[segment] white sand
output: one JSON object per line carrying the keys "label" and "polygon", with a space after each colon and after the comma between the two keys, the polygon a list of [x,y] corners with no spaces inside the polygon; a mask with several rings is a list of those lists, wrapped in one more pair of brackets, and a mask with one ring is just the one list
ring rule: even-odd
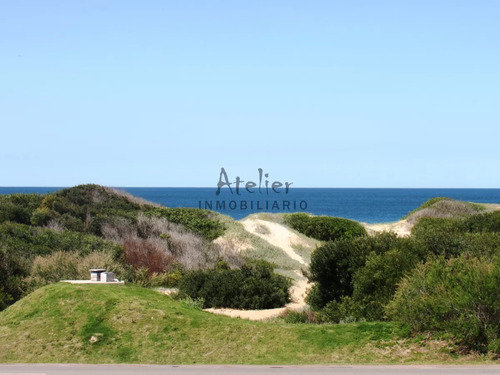
{"label": "white sand", "polygon": [[[241,222],[247,231],[256,235],[273,245],[281,249],[291,258],[304,265],[307,265],[303,258],[295,252],[292,246],[295,245],[303,244],[304,242],[299,236],[283,225],[255,218],[247,218],[241,221]],[[259,232],[258,227],[266,227],[268,233],[264,234]]]}
{"label": "white sand", "polygon": [[361,223],[365,228],[369,234],[372,234],[382,232],[392,232],[396,233],[400,237],[406,237],[410,236],[413,225],[406,220],[400,220],[400,221],[389,223],[383,223],[373,224]]}

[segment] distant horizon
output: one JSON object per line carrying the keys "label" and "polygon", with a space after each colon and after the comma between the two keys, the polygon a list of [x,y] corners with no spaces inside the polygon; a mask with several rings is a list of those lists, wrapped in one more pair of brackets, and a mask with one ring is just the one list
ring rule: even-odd
{"label": "distant horizon", "polygon": [[[138,197],[168,207],[186,207],[213,210],[240,220],[252,213],[263,212],[277,213],[290,212],[307,212],[314,215],[324,215],[342,217],[368,223],[380,223],[398,220],[405,215],[430,199],[441,197],[467,202],[490,204],[500,204],[500,188],[327,188],[323,187],[290,189],[288,194],[284,191],[278,194],[264,187],[260,192],[257,186],[252,194],[240,189],[240,195],[232,188],[233,194],[225,186],[218,196],[216,187],[114,187],[120,196],[122,191],[131,196]],[[19,193],[30,194],[58,194],[55,192],[71,187],[0,187],[0,196]]]}
{"label": "distant horizon", "polygon": [[[64,189],[82,185],[98,185],[111,188],[120,189],[134,188],[141,189],[171,188],[202,189],[217,189],[217,187],[211,186],[120,186],[91,183],[84,183],[80,184],[62,186],[52,185],[2,185],[0,188],[39,188]],[[359,187],[353,186],[349,187],[321,186],[291,186],[290,190],[297,189],[472,189],[495,190],[500,189],[500,187]],[[221,189],[228,189],[226,186]]]}

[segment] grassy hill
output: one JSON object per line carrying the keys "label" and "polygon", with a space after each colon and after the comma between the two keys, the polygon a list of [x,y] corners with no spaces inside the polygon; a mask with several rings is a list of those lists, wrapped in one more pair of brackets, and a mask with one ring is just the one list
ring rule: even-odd
{"label": "grassy hill", "polygon": [[[214,315],[198,310],[151,290],[132,286],[123,287],[100,285],[74,285],[58,283],[37,290],[0,313],[0,362],[121,363],[192,364],[196,363],[215,364],[304,364],[327,363],[408,363],[423,362],[432,363],[455,361],[455,356],[449,352],[454,348],[444,341],[404,339],[398,336],[396,326],[391,323],[364,323],[337,325],[286,324],[279,320],[269,323],[253,322]],[[483,363],[487,358],[479,358]]]}
{"label": "grassy hill", "polygon": [[421,206],[410,212],[403,218],[412,224],[416,223],[420,218],[454,218],[459,219],[483,212],[487,210],[485,205],[475,203],[459,201],[444,197],[435,197],[437,198],[432,198],[422,204]]}
{"label": "grassy hill", "polygon": [[220,258],[235,268],[244,262],[234,251],[215,245],[212,241],[226,231],[226,225],[221,220],[222,216],[214,212],[190,208],[166,208],[119,191],[97,185],[81,185],[49,194],[22,194],[0,195],[0,310],[11,304],[38,287],[62,279],[87,277],[88,270],[82,275],[79,265],[84,264],[92,268],[105,266],[119,278],[144,285],[175,283],[181,273],[188,270],[212,267]]}

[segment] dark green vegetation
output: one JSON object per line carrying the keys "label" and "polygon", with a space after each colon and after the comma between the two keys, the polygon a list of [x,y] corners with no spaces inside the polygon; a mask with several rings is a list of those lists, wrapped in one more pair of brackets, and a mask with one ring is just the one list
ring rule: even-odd
{"label": "dark green vegetation", "polygon": [[194,309],[154,291],[133,286],[120,287],[105,285],[74,285],[60,283],[42,287],[0,313],[0,362],[41,363],[45,362],[82,363],[237,364],[313,364],[336,363],[440,363],[453,361],[453,347],[443,341],[426,341],[401,338],[395,325],[391,323],[359,323],[340,325],[287,324],[281,321],[270,323],[254,322],[215,315]]}
{"label": "dark green vegetation", "polygon": [[392,319],[405,322],[414,332],[436,332],[453,337],[457,342],[465,347],[481,352],[491,351],[500,354],[500,258],[496,257],[492,260],[462,255],[456,258],[446,259],[442,256],[420,265],[407,277],[403,279],[394,298],[387,307],[389,315]]}
{"label": "dark green vegetation", "polygon": [[[88,279],[88,268],[102,267],[114,272],[118,278],[146,287],[171,287],[181,283],[184,294],[193,298],[204,297],[206,306],[217,306],[247,308],[274,307],[283,306],[289,299],[290,281],[274,273],[272,266],[261,262],[244,264],[245,260],[231,249],[214,243],[214,239],[224,234],[226,226],[218,213],[190,208],[166,208],[139,199],[122,192],[96,185],[83,185],[45,195],[20,195],[0,196],[0,310],[40,287],[64,279]],[[221,269],[220,264],[224,264],[227,269]],[[197,280],[196,288],[192,280]]]}
{"label": "dark green vegetation", "polygon": [[206,239],[213,239],[223,234],[225,228],[223,224],[217,220],[217,214],[209,211],[184,208],[170,208],[162,207],[129,195],[125,193],[98,185],[82,185],[67,189],[63,189],[52,194],[40,195],[32,194],[28,195],[16,194],[5,196],[0,196],[0,222],[10,221],[37,226],[50,226],[78,232],[83,232],[99,236],[103,234],[103,228],[106,223],[112,222],[118,218],[125,218],[133,222],[137,219],[137,214],[141,212],[148,216],[164,217],[171,223],[179,224]]}
{"label": "dark green vegetation", "polygon": [[500,211],[486,212],[473,205],[446,199],[436,199],[428,202],[409,216],[420,214],[409,238],[399,238],[393,234],[384,233],[369,237],[343,238],[328,242],[319,248],[312,254],[309,279],[315,283],[307,299],[315,313],[313,318],[308,317],[307,321],[324,322],[376,321],[392,319],[407,325],[414,334],[446,335],[465,350],[490,351],[500,354],[500,305],[496,302],[500,293],[499,275],[500,255]]}
{"label": "dark green vegetation", "polygon": [[[312,253],[310,270],[305,271],[315,284],[307,298],[312,310],[286,313],[271,323],[256,323],[207,314],[198,308],[215,306],[257,308],[280,307],[289,300],[289,279],[276,275],[267,262],[246,259],[213,241],[234,223],[212,212],[192,209],[171,209],[158,206],[101,186],[85,185],[46,195],[22,195],[0,196],[0,310],[0,362],[84,362],[305,364],[310,363],[385,363],[442,362],[460,358],[479,358],[481,362],[500,353],[500,211],[490,212],[477,205],[445,199],[431,200],[410,215],[407,221],[415,223],[410,237],[400,238],[390,232],[369,236],[358,223],[342,219],[294,214],[285,216],[286,225],[325,242]],[[64,278],[88,278],[88,268],[104,267],[136,285],[130,287],[52,284]],[[181,290],[178,301],[138,286],[179,286]],[[470,351],[490,354],[478,357]]]}
{"label": "dark green vegetation", "polygon": [[342,218],[323,216],[312,216],[305,213],[284,214],[284,222],[293,229],[309,237],[322,241],[333,241],[341,239],[347,239],[367,235],[366,230],[357,222]]}
{"label": "dark green vegetation", "polygon": [[274,273],[272,265],[264,261],[252,261],[246,263],[239,269],[230,269],[226,263],[220,262],[214,269],[193,271],[182,278],[179,284],[180,296],[186,295],[192,298],[203,298],[205,308],[216,307],[222,307],[252,309],[269,309],[283,306],[290,301],[289,289],[292,281],[283,276]]}
{"label": "dark green vegetation", "polygon": [[225,233],[225,225],[214,212],[187,208],[166,208],[139,199],[122,192],[96,185],[83,185],[46,195],[28,194],[14,194],[0,197],[0,311],[36,288],[61,279],[88,278],[88,268],[105,266],[120,278],[146,286],[171,286],[176,284],[183,274],[191,270],[214,266],[221,259],[233,267],[240,266],[244,261],[232,251],[213,244],[212,240]]}

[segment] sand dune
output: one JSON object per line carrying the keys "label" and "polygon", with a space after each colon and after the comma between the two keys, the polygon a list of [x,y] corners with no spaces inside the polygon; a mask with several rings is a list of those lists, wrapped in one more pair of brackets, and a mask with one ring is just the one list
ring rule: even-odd
{"label": "sand dune", "polygon": [[[258,236],[272,245],[281,249],[291,258],[295,260],[304,266],[308,265],[302,257],[293,250],[294,245],[310,246],[305,241],[290,229],[283,225],[259,219],[252,217],[242,219],[241,223],[244,227],[246,231]],[[301,274],[300,270],[295,270],[297,277],[291,289],[292,302],[281,308],[260,310],[243,310],[223,308],[212,308],[204,310],[212,313],[252,320],[263,320],[279,316],[282,313],[287,309],[300,310],[306,307],[305,298],[310,285],[305,277]]]}
{"label": "sand dune", "polygon": [[392,232],[396,233],[400,237],[406,237],[410,236],[413,225],[406,220],[400,220],[400,221],[389,223],[380,223],[374,224],[362,223],[362,224],[368,232],[369,234],[373,234],[381,232]]}
{"label": "sand dune", "polygon": [[[241,221],[245,229],[245,230],[258,236],[275,246],[283,250],[291,258],[304,265],[307,265],[303,258],[295,252],[292,246],[295,245],[305,244],[302,239],[288,228],[279,224],[255,218],[246,218]],[[262,228],[266,228],[266,232],[262,232]]]}

